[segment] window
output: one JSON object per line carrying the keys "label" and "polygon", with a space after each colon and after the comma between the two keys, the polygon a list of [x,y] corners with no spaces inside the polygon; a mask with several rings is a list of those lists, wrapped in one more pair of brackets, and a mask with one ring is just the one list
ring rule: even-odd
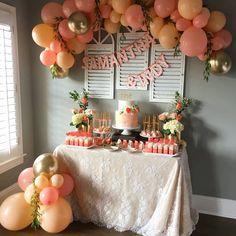
{"label": "window", "polygon": [[19,73],[18,66],[17,41],[16,20],[16,12],[15,8],[2,3],[0,3],[0,173],[8,170],[23,162],[23,154],[21,119],[20,99],[19,82],[18,77]]}

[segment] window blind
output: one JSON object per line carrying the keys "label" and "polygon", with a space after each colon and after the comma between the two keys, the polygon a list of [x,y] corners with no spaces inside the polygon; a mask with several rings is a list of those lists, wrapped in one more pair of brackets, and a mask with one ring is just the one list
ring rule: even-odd
{"label": "window blind", "polygon": [[[4,19],[0,17],[0,163],[8,160],[11,158],[16,158],[22,155],[21,129],[20,114],[19,95],[17,87],[17,64],[16,43],[14,35],[14,27],[12,24],[12,16],[9,12],[4,15]],[[8,22],[7,17],[9,20]]]}

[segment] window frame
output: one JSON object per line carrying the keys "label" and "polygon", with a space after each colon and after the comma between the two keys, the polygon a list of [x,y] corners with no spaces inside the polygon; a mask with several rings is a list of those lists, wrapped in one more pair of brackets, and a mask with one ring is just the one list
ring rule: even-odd
{"label": "window frame", "polygon": [[[0,11],[4,12],[7,14],[9,14],[9,18],[2,16],[2,18],[0,15],[0,23],[10,25],[12,28],[12,49],[13,65],[14,81],[15,87],[16,93],[15,91],[16,111],[16,122],[18,130],[17,134],[18,136],[18,146],[19,144],[17,155],[8,159],[9,160],[0,160],[0,174],[1,174],[23,163],[24,162],[23,145],[22,124],[21,100],[20,87],[20,80],[19,61],[18,46],[17,27],[16,12],[16,8],[13,6],[8,5],[1,2],[0,3]],[[7,22],[6,19],[7,18]]]}

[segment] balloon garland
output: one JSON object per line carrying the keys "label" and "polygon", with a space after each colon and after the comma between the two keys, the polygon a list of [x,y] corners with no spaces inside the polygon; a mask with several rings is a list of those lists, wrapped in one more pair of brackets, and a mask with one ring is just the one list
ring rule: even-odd
{"label": "balloon garland", "polygon": [[9,230],[15,231],[25,229],[30,223],[32,228],[36,229],[40,227],[50,233],[57,233],[62,231],[71,223],[72,217],[72,210],[68,201],[63,198],[73,192],[74,182],[71,176],[65,173],[58,174],[59,166],[58,161],[56,157],[49,153],[44,153],[37,157],[33,164],[33,167],[24,169],[20,174],[18,178],[18,183],[23,192],[15,193],[4,200],[0,207],[0,222],[3,227]]}
{"label": "balloon garland", "polygon": [[[222,50],[229,47],[232,41],[232,35],[228,30],[224,29],[226,22],[226,16],[220,11],[210,11],[207,7],[203,7],[203,0],[85,0],[65,0],[62,5],[51,1],[42,7],[41,14],[42,23],[37,25],[33,28],[32,35],[34,42],[45,49],[40,53],[40,60],[44,66],[49,67],[53,78],[62,78],[66,76],[69,70],[75,63],[75,55],[83,53],[87,45],[93,38],[93,33],[103,27],[109,33],[117,33],[123,27],[130,27],[134,31],[149,31],[153,38],[159,41],[162,47],[168,49],[175,48],[174,56],[178,55],[181,51],[184,55],[191,57],[196,57],[200,60],[205,62],[205,66],[203,74],[206,82],[211,74],[220,75],[228,72],[231,67],[231,60],[229,55]],[[216,64],[220,64],[221,69],[214,66]]]}

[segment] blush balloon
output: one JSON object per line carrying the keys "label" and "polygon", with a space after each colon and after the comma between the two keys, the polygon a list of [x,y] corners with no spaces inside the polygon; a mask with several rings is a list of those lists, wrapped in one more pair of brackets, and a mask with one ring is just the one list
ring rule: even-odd
{"label": "blush balloon", "polygon": [[111,14],[112,8],[111,6],[107,4],[102,4],[104,5],[100,5],[99,10],[100,8],[101,17],[105,19],[109,18],[110,14]]}
{"label": "blush balloon", "polygon": [[182,18],[182,17],[177,9],[173,12],[172,12],[170,16],[171,20],[173,20],[175,23],[178,19]]}
{"label": "blush balloon", "polygon": [[65,18],[65,17],[62,10],[62,5],[59,4],[54,2],[50,2],[46,4],[45,4],[41,11],[41,18],[44,23],[49,24],[55,24],[57,21],[57,19],[55,18],[60,17]]}
{"label": "blush balloon", "polygon": [[143,24],[144,18],[143,12],[141,6],[137,4],[134,4],[129,7],[128,8],[125,13],[126,22],[127,22],[129,26],[135,29],[141,29],[141,28]]}
{"label": "blush balloon", "polygon": [[93,11],[96,5],[95,2],[95,0],[75,0],[75,4],[78,9],[79,10],[83,12],[88,13]]}
{"label": "blush balloon", "polygon": [[56,61],[56,53],[50,50],[45,50],[41,52],[40,56],[40,60],[42,64],[46,66],[50,66],[54,64]]}
{"label": "blush balloon", "polygon": [[82,35],[78,35],[77,38],[79,42],[85,44],[90,42],[91,40],[92,42],[93,36],[93,32],[94,31],[90,30],[88,31],[84,34]]}
{"label": "blush balloon", "polygon": [[222,29],[222,30],[216,33],[215,32],[215,36],[217,36],[223,39],[224,43],[224,46],[223,47],[225,48],[229,47],[232,42],[232,35],[228,30]]}
{"label": "blush balloon", "polygon": [[210,12],[207,8],[203,7],[201,13],[195,17],[194,17],[193,21],[193,25],[198,28],[202,28],[206,26],[208,22],[210,16]]}
{"label": "blush balloon", "polygon": [[58,28],[59,32],[62,37],[67,39],[71,39],[75,37],[75,33],[74,33],[69,29],[68,25],[68,21],[69,20],[65,19],[61,21]]}
{"label": "blush balloon", "polygon": [[178,19],[176,23],[176,27],[178,31],[184,31],[192,25],[192,22],[189,20],[183,18],[179,18],[181,19]]}
{"label": "blush balloon", "polygon": [[58,52],[62,51],[61,43],[57,40],[54,40],[50,43],[50,47],[49,45],[50,50],[56,53],[60,53]]}
{"label": "blush balloon", "polygon": [[59,190],[59,195],[63,197],[67,196],[68,195],[73,191],[74,187],[74,181],[72,177],[70,175],[66,174],[62,174],[63,178],[64,178],[64,182],[61,188],[57,189]]}
{"label": "blush balloon", "polygon": [[175,10],[176,6],[176,0],[155,0],[154,7],[155,11],[157,15],[163,18],[170,16],[171,13]]}
{"label": "blush balloon", "polygon": [[54,187],[47,187],[43,189],[40,193],[39,198],[40,198],[40,202],[44,205],[50,205],[54,203],[58,200],[59,196],[58,190]]}
{"label": "blush balloon", "polygon": [[64,2],[62,6],[62,10],[64,14],[68,19],[70,15],[75,12],[78,11],[77,6],[76,8],[75,1],[73,0],[68,0],[64,1]]}
{"label": "blush balloon", "polygon": [[224,46],[224,41],[221,37],[217,36],[216,36],[211,40],[212,46],[212,50],[217,51],[223,48]]}
{"label": "blush balloon", "polygon": [[34,177],[35,177],[33,173],[33,168],[31,167],[29,168],[27,168],[22,171],[19,175],[18,180],[19,187],[24,191],[25,191],[27,187],[31,184],[32,184]]}

